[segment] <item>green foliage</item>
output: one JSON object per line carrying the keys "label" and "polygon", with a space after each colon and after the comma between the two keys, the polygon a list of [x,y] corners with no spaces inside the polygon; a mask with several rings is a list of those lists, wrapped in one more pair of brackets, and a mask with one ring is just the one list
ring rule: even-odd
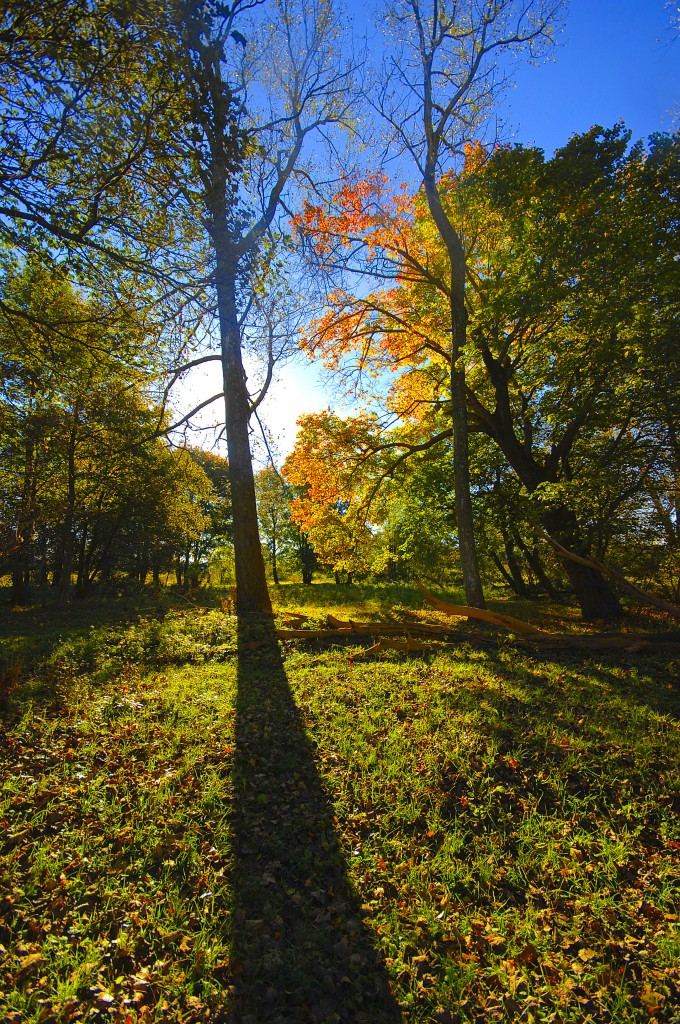
{"label": "green foliage", "polygon": [[3,370],[0,379],[0,564],[12,573],[14,600],[25,600],[30,586],[43,589],[49,584],[65,595],[75,572],[79,594],[85,592],[93,581],[124,571],[143,580],[150,570],[157,580],[161,570],[172,566],[176,552],[191,554],[198,564],[215,538],[229,533],[230,504],[224,459],[171,447],[157,435],[165,426],[163,409],[154,402],[159,357],[157,334],[145,332],[148,325],[144,316],[115,325],[94,299],[87,301],[76,292],[63,268],[35,258],[18,268],[6,264],[1,295],[24,319],[5,318],[0,331]]}

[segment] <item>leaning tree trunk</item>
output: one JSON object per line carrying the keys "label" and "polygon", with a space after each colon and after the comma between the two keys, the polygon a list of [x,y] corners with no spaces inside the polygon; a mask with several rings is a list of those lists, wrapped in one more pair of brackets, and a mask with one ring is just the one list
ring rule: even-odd
{"label": "leaning tree trunk", "polygon": [[465,370],[461,361],[467,336],[467,314],[465,299],[466,261],[461,239],[450,223],[439,198],[433,170],[423,178],[429,209],[448,254],[451,274],[450,306],[451,326],[451,408],[454,449],[453,456],[455,501],[459,550],[467,605],[484,609],[485,603],[477,557],[470,487],[468,421]]}
{"label": "leaning tree trunk", "polygon": [[523,577],[519,563],[515,554],[515,547],[514,538],[504,526],[501,530],[510,574],[513,581],[512,585],[515,592],[519,597],[531,597],[530,589]]}
{"label": "leaning tree trunk", "polygon": [[[230,252],[227,240],[222,240],[222,244],[215,238],[217,254],[216,283],[220,327],[226,434],[232,504],[236,587],[236,611],[238,615],[257,614],[271,617],[273,613],[267,585],[265,567],[259,533],[255,488],[248,429],[250,414],[250,405],[241,353],[241,341],[236,300],[237,261]],[[219,234],[221,225],[215,224],[215,234]],[[224,234],[228,230],[225,223]]]}
{"label": "leaning tree trunk", "polygon": [[539,584],[550,598],[557,603],[564,603],[564,599],[549,577],[543,565],[537,545],[532,549],[528,547],[519,534],[515,534],[515,538],[517,543],[524,555],[530,570],[534,573]]}
{"label": "leaning tree trunk", "polygon": [[[515,436],[508,384],[509,370],[487,351],[484,360],[495,393],[496,409],[493,414],[485,411],[486,431],[500,448],[508,462],[530,494],[534,494],[541,483],[555,481],[555,477],[536,461],[533,454]],[[613,589],[599,572],[561,558],[564,570],[577,598],[584,619],[615,619],[621,616],[621,606]],[[546,533],[564,547],[574,552],[587,554],[576,514],[566,505],[539,506],[537,517]]]}

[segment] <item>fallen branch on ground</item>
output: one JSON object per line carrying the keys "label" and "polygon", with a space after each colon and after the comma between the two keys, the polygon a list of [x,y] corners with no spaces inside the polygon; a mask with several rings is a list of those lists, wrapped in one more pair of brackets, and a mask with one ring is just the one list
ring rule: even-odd
{"label": "fallen branch on ground", "polygon": [[578,555],[566,548],[541,529],[542,535],[553,547],[560,557],[584,566],[608,577],[621,588],[644,602],[660,609],[680,620],[680,607],[670,602],[644,591],[629,581],[620,573],[598,560],[589,556]]}
{"label": "fallen branch on ground", "polygon": [[450,616],[473,618],[506,628],[511,632],[519,633],[521,635],[550,635],[526,622],[502,614],[467,606],[452,605],[434,596],[422,583],[418,582],[417,587],[426,597],[431,605]]}
{"label": "fallen branch on ground", "polygon": [[[491,635],[470,631],[453,630],[443,624],[417,621],[363,622],[342,620],[330,614],[326,618],[327,628],[281,628],[274,631],[279,640],[345,640],[349,637],[364,637],[377,638],[377,643],[365,650],[351,656],[351,659],[385,650],[420,652],[456,647],[463,643],[487,646],[496,642]],[[419,585],[430,601],[441,610],[456,617],[480,618],[518,635],[509,642],[539,650],[581,649],[593,651],[624,650],[635,652],[642,650],[680,647],[680,631],[666,633],[594,634],[560,634],[543,631],[515,618],[468,607],[447,604]]]}

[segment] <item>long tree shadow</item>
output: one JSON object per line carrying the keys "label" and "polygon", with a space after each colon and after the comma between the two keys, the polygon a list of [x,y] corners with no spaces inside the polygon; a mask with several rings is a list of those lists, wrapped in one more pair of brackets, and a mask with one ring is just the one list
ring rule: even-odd
{"label": "long tree shadow", "polygon": [[242,1024],[272,1022],[334,1024],[391,1024],[402,1018],[389,990],[386,972],[362,920],[360,904],[348,878],[333,823],[333,808],[318,776],[312,749],[293,698],[272,627],[259,622],[255,637],[253,624],[239,623],[238,684],[234,776],[234,937],[232,960],[234,967],[234,1020]]}

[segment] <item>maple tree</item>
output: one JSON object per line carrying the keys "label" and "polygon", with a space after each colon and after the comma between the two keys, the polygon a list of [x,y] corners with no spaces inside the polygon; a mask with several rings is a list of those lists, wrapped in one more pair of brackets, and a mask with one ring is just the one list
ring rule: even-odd
{"label": "maple tree", "polygon": [[[524,512],[566,547],[585,554],[596,539],[597,523],[610,522],[600,539],[607,545],[615,512],[640,497],[646,478],[672,456],[672,432],[660,428],[651,446],[646,431],[656,403],[649,384],[677,327],[677,303],[671,298],[678,271],[674,255],[676,139],[654,138],[647,153],[641,145],[628,149],[629,135],[621,125],[576,136],[551,161],[532,148],[500,148],[487,160],[481,147],[468,147],[465,171],[443,178],[437,187],[468,251],[467,342],[464,351],[468,426],[498,449],[529,500]],[[310,498],[319,508],[330,503],[329,481],[342,473],[343,497],[367,508],[384,482],[402,471],[409,458],[451,439],[447,259],[423,194],[391,196],[386,179],[375,176],[357,185],[346,182],[332,209],[307,207],[304,227],[326,259],[342,258],[344,251],[391,282],[370,294],[338,289],[305,339],[306,349],[349,378],[380,381],[373,389],[382,404],[383,418],[360,416],[342,424],[326,413],[313,420],[314,437],[304,430],[291,462],[310,483]],[[610,586],[591,568],[563,562],[585,616],[616,617],[620,605]],[[301,520],[310,521],[311,512],[300,509]],[[385,371],[391,385],[381,394]]]}

